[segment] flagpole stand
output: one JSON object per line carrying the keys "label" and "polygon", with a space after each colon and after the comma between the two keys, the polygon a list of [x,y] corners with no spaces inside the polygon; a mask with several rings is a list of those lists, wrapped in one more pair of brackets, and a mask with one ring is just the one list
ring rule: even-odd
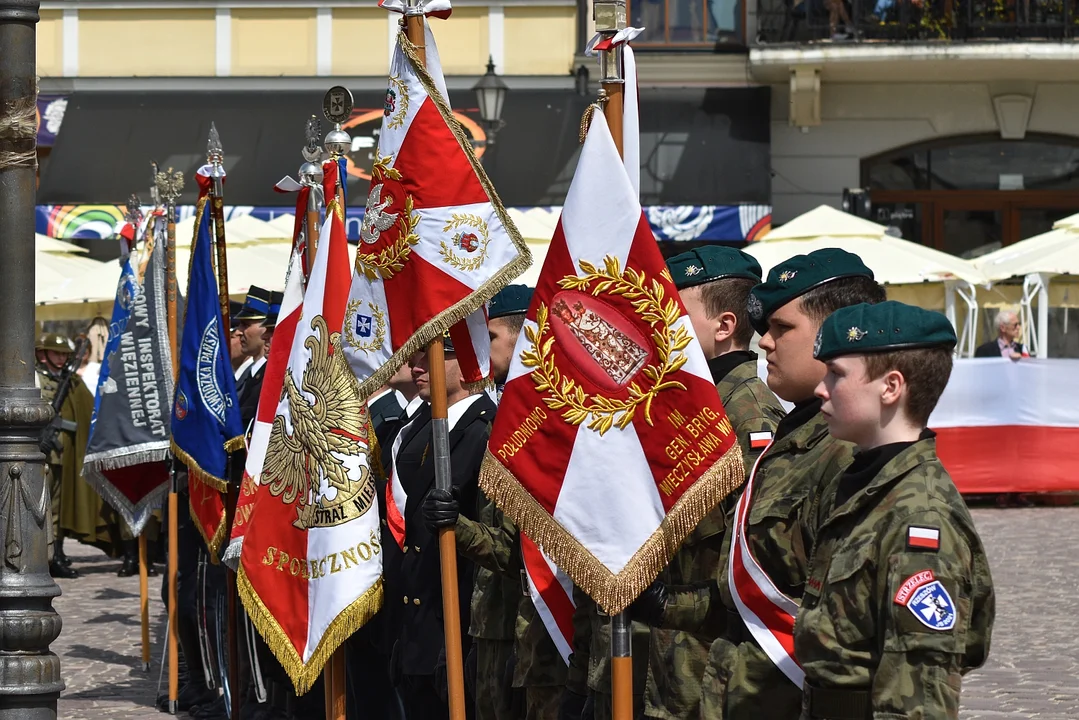
{"label": "flagpole stand", "polygon": [[150,646],[149,611],[148,578],[148,564],[147,542],[145,532],[138,537],[140,601],[141,642],[143,670],[148,673],[151,667]]}
{"label": "flagpole stand", "polygon": [[[611,616],[611,650],[612,720],[633,720],[633,678],[630,621],[628,612],[622,612]],[[601,84],[600,99],[609,130],[620,155],[623,155],[624,97],[623,48],[619,45],[599,53]],[[597,32],[610,39],[626,27],[626,0],[594,0],[593,13]]]}
{"label": "flagpole stand", "polygon": [[[176,460],[172,457],[169,461],[170,481],[168,503],[168,563],[167,567],[168,609],[168,627],[167,641],[169,674],[168,697],[168,712],[173,715],[178,713],[179,678],[178,674],[179,652],[178,629],[178,563],[179,547],[178,534],[179,492]],[[176,275],[176,263],[175,202],[179,198],[183,185],[183,174],[170,168],[164,172],[159,172],[154,162],[154,183],[158,196],[164,205],[166,228],[166,279],[167,327],[171,358],[173,385],[177,382],[179,356],[177,318],[178,293]]]}

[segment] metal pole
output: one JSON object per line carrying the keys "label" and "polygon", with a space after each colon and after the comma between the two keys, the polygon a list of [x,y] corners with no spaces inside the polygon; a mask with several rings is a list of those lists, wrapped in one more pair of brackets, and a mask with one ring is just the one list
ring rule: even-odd
{"label": "metal pole", "polygon": [[[633,716],[633,680],[630,620],[627,611],[611,616],[612,720],[631,720]],[[600,53],[601,97],[605,117],[619,154],[623,154],[624,96],[623,49],[620,45]],[[592,5],[597,31],[611,38],[626,26],[626,8],[624,0],[598,0]]]}
{"label": "metal pole", "polygon": [[[170,168],[165,172],[158,172],[156,163],[152,163],[156,193],[165,210],[166,252],[167,329],[169,340],[171,366],[174,386],[177,380],[179,367],[178,326],[177,310],[178,298],[176,268],[175,202],[179,198],[183,185],[183,174]],[[169,713],[175,715],[178,711],[179,680],[178,675],[179,652],[178,631],[178,515],[179,511],[177,461],[169,460],[170,484],[168,506],[169,517],[168,530],[168,564],[167,568],[168,608],[168,631],[167,642],[169,675],[168,702]],[[156,218],[155,223],[163,222],[161,218]]]}
{"label": "metal pole", "polygon": [[143,670],[149,673],[151,666],[149,615],[148,576],[148,563],[147,542],[145,532],[138,537],[139,567],[141,638]]}
{"label": "metal pole", "polygon": [[50,604],[61,592],[48,573],[45,522],[50,522],[49,503],[44,474],[44,457],[38,447],[39,436],[53,414],[35,386],[34,323],[34,211],[36,180],[36,46],[35,25],[39,20],[37,0],[0,0],[0,309],[0,529],[3,540],[3,559],[0,563],[0,720],[56,720],[58,694],[64,689],[59,658],[48,650],[61,631],[61,619]]}

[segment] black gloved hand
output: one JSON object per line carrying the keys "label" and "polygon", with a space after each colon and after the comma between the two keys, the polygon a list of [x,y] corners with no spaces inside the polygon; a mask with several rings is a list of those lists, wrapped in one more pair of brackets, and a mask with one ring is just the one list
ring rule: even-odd
{"label": "black gloved hand", "polygon": [[665,584],[657,579],[645,590],[638,597],[629,607],[629,612],[631,619],[653,626],[660,626],[666,609],[669,593]]}
{"label": "black gloved hand", "polygon": [[423,519],[426,526],[432,533],[436,533],[441,528],[454,526],[459,516],[459,503],[454,494],[449,491],[433,488],[425,497],[422,504]]}
{"label": "black gloved hand", "polygon": [[567,688],[564,688],[559,711],[558,720],[581,720],[584,707],[588,699],[585,695],[581,695]]}

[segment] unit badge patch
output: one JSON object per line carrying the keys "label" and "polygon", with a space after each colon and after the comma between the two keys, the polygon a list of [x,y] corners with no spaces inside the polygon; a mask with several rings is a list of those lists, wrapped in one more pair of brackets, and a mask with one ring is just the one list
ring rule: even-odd
{"label": "unit badge patch", "polygon": [[931,570],[926,570],[913,575],[903,582],[895,596],[894,603],[904,606],[925,626],[935,631],[948,631],[955,627],[957,614],[954,603],[947,591],[938,579],[936,580]]}

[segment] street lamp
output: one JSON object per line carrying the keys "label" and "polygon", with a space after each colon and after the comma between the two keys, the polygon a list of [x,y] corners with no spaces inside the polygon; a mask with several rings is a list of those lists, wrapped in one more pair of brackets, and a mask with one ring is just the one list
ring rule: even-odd
{"label": "street lamp", "polygon": [[506,124],[501,118],[503,106],[508,87],[496,73],[493,58],[489,56],[486,72],[473,87],[478,103],[480,115],[487,133],[486,144],[493,144],[496,133]]}

